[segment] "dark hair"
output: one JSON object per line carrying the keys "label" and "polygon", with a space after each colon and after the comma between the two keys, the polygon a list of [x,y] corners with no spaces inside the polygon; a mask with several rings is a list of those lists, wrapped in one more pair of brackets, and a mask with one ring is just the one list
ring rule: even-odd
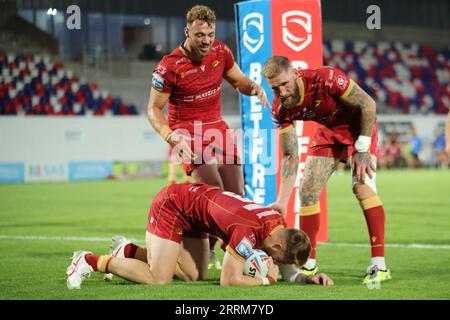
{"label": "dark hair", "polygon": [[189,10],[186,15],[186,21],[189,27],[195,20],[198,20],[203,21],[208,23],[208,25],[214,24],[216,22],[216,18],[215,14],[213,10],[206,6],[200,5],[196,5]]}
{"label": "dark hair", "polygon": [[286,237],[286,244],[285,257],[286,261],[291,261],[299,267],[303,266],[307,261],[310,255],[311,251],[311,245],[310,240],[307,234],[301,230],[295,229],[285,229]]}

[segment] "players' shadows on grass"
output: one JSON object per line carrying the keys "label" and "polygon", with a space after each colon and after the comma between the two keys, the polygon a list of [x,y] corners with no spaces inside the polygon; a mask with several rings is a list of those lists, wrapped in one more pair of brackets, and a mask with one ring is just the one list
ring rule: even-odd
{"label": "players' shadows on grass", "polygon": [[352,286],[357,284],[360,285],[364,277],[364,273],[351,273],[347,271],[340,271],[342,272],[336,271],[333,271],[326,274],[331,277],[335,283],[335,285],[348,285]]}

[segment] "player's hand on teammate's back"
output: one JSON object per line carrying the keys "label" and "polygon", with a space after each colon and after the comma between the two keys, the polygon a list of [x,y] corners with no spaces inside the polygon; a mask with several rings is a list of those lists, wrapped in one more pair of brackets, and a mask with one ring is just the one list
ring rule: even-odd
{"label": "player's hand on teammate's back", "polygon": [[264,89],[259,85],[255,83],[252,90],[251,95],[256,95],[258,98],[262,106],[270,108],[271,107]]}
{"label": "player's hand on teammate's back", "polygon": [[191,143],[194,139],[187,135],[179,133],[176,129],[170,135],[168,141],[172,148],[174,153],[178,155],[184,163],[190,163],[197,158],[191,149]]}
{"label": "player's hand on teammate's back", "polygon": [[376,168],[375,164],[372,159],[372,155],[368,152],[358,152],[352,156],[352,162],[353,176],[357,176],[359,183],[364,183],[366,173],[371,179],[373,178],[373,174],[376,170]]}
{"label": "player's hand on teammate's back", "polygon": [[317,273],[317,274],[313,276],[312,275],[310,279],[313,284],[316,284],[325,286],[329,286],[334,285],[334,283],[332,279],[325,274],[323,273]]}
{"label": "player's hand on teammate's back", "polygon": [[283,217],[285,217],[287,212],[287,206],[285,205],[283,205],[277,202],[275,202],[267,206],[270,208],[281,213]]}

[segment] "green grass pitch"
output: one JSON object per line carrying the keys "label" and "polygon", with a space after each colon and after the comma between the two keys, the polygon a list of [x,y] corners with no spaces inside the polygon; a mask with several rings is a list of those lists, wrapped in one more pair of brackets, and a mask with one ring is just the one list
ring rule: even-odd
{"label": "green grass pitch", "polygon": [[[94,274],[83,283],[81,290],[67,290],[65,279],[65,270],[69,263],[72,251],[82,249],[105,255],[108,251],[109,237],[122,233],[128,237],[143,240],[148,209],[153,197],[166,182],[162,179],[125,181],[113,181],[16,185],[0,185],[0,299],[217,299],[280,299],[284,300],[331,299],[450,299],[450,171],[419,170],[415,171],[380,171],[377,176],[379,193],[387,211],[386,252],[388,265],[392,272],[393,279],[382,283],[380,289],[369,289],[360,283],[369,261],[368,233],[363,215],[351,193],[351,181],[349,173],[333,176],[328,185],[329,207],[329,245],[320,245],[318,249],[319,268],[334,278],[335,286],[329,287],[280,283],[274,286],[244,288],[219,286],[219,275],[217,271],[210,272],[208,280],[194,283],[175,282],[166,286],[153,286],[137,285],[116,277],[112,282],[104,282],[101,274]],[[87,237],[83,240],[57,240],[63,237]],[[427,244],[425,248],[404,246],[410,244]]]}

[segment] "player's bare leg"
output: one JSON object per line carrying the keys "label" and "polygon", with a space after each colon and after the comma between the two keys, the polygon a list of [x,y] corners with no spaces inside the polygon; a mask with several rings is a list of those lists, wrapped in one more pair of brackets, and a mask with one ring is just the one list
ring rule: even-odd
{"label": "player's bare leg", "polygon": [[207,268],[209,253],[209,243],[208,239],[203,239],[183,237],[183,246],[184,248],[181,253],[180,257],[178,261],[177,271],[180,270],[182,274],[187,276],[187,278],[183,278],[177,275],[180,279],[189,281],[204,280],[207,278]]}
{"label": "player's bare leg", "polygon": [[306,160],[303,180],[300,187],[300,197],[301,201],[300,218],[300,225],[302,230],[309,236],[311,243],[311,253],[310,257],[305,265],[303,270],[305,274],[310,275],[317,273],[316,262],[316,248],[317,236],[320,224],[320,209],[319,198],[324,186],[335,169],[339,161],[339,159],[317,156],[308,156]]}
{"label": "player's bare leg", "polygon": [[[204,265],[207,265],[208,253],[208,239],[197,239],[183,237],[182,247],[178,261],[175,274],[179,279],[187,281],[194,281],[200,279],[205,279],[207,275]],[[138,246],[122,236],[117,236],[113,238],[113,251],[109,254],[114,257],[136,259],[150,264],[147,259],[148,253],[147,248]],[[112,273],[105,274],[105,280],[112,280]],[[118,239],[120,243],[114,243],[114,239]],[[203,269],[200,267],[203,263]]]}
{"label": "player's bare leg", "polygon": [[[355,196],[359,202],[364,214],[368,228],[371,247],[371,262],[367,272],[367,277],[362,281],[366,284],[371,281],[383,281],[391,278],[390,273],[386,265],[384,255],[385,227],[385,214],[384,207],[377,194],[376,183],[376,173],[372,172],[373,178],[370,178],[366,173],[364,183],[361,183],[354,175],[352,181],[352,189]],[[376,168],[377,159],[373,154],[372,157],[372,161]]]}
{"label": "player's bare leg", "polygon": [[[244,196],[244,181],[242,169],[241,165],[231,164],[221,164],[218,168],[223,184],[223,189],[240,195]],[[220,271],[221,267],[221,264],[214,250],[216,244],[219,238],[210,236],[209,240],[210,242],[210,257],[209,261],[208,268],[214,268]]]}
{"label": "player's bare leg", "polygon": [[[216,164],[205,164],[198,166],[194,169],[192,173],[192,177],[197,181],[222,188],[224,190],[224,185],[222,177]],[[216,254],[214,250],[214,247],[218,239],[214,235],[209,237],[210,244],[210,248],[209,253],[211,257],[210,261],[214,266],[217,259]],[[208,268],[208,261],[206,261],[205,267]],[[201,269],[203,270],[203,266]]]}
{"label": "player's bare leg", "polygon": [[224,190],[232,192],[244,196],[244,181],[242,169],[241,165],[229,164],[224,164],[219,166],[218,170],[220,174],[223,185]]}
{"label": "player's bare leg", "polygon": [[218,169],[217,165],[213,164],[203,164],[201,165],[196,167],[192,172],[192,177],[198,182],[202,182],[211,185],[216,186],[223,189],[223,185],[222,178],[218,170]]}
{"label": "player's bare leg", "polygon": [[134,259],[119,259],[121,258],[111,259],[109,266],[109,272],[133,282],[147,284],[166,284],[171,282],[176,268],[177,262],[183,245],[170,240],[164,239],[147,232],[146,236],[147,260],[151,262],[150,264]]}
{"label": "player's bare leg", "polygon": [[169,184],[176,183],[176,174],[177,164],[170,160],[169,158],[168,169],[168,180]]}

